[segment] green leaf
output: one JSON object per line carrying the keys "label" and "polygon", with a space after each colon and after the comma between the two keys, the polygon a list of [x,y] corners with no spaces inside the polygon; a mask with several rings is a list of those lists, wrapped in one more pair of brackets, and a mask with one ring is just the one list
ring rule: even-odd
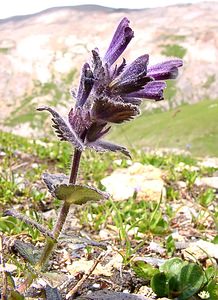
{"label": "green leaf", "polygon": [[216,274],[216,267],[214,266],[210,266],[204,271],[205,279],[204,283],[207,284],[211,279],[215,278]]}
{"label": "green leaf", "polygon": [[180,273],[182,268],[183,267],[188,263],[183,261],[179,258],[173,258],[168,260],[164,263],[164,264],[160,266],[160,271],[166,273],[167,277],[170,278],[172,276],[179,276]]}
{"label": "green leaf", "polygon": [[151,287],[155,294],[159,297],[163,297],[168,296],[168,289],[167,278],[165,274],[163,273],[158,273],[154,275],[151,280]]}
{"label": "green leaf", "polygon": [[146,280],[150,280],[155,274],[159,273],[159,270],[151,265],[143,261],[136,261],[132,264],[132,268],[138,277],[142,278]]}
{"label": "green leaf", "polygon": [[199,292],[201,288],[204,281],[204,273],[201,267],[198,265],[194,263],[190,263],[186,265],[181,269],[181,273],[179,278],[180,284],[180,288],[182,292],[180,296],[179,295],[178,300],[183,300],[188,299],[195,294]]}
{"label": "green leaf", "polygon": [[54,196],[54,191],[56,187],[57,186],[64,183],[65,184],[67,184],[69,181],[69,177],[64,174],[60,173],[56,174],[43,173],[42,178],[46,185],[50,193]]}
{"label": "green leaf", "polygon": [[173,239],[172,235],[169,235],[167,238],[166,243],[167,253],[171,255],[175,252],[176,248],[174,239]]}
{"label": "green leaf", "polygon": [[152,232],[156,234],[162,234],[167,231],[169,226],[167,222],[167,221],[164,220],[162,213],[160,209],[160,205],[162,200],[162,194],[159,202],[155,209],[152,213],[150,219],[150,223],[149,227],[151,231]]}
{"label": "green leaf", "polygon": [[218,298],[218,285],[216,281],[217,280],[211,280],[209,284],[207,286],[205,290],[205,291],[209,293],[210,298],[208,299],[213,300],[217,300]]}
{"label": "green leaf", "polygon": [[212,241],[214,244],[218,244],[218,235],[216,235]]}
{"label": "green leaf", "polygon": [[174,298],[179,296],[181,293],[180,286],[180,282],[179,282],[177,277],[176,276],[172,276],[169,280],[168,282],[169,290],[169,294],[170,298]]}
{"label": "green leaf", "polygon": [[7,282],[8,286],[9,286],[15,289],[15,284],[13,276],[10,274],[12,273],[6,272],[7,276]]}
{"label": "green leaf", "polygon": [[89,201],[97,201],[104,198],[108,198],[109,196],[108,194],[92,187],[87,186],[83,185],[63,184],[55,187],[55,193],[56,197],[60,200],[64,200],[72,204],[76,204],[80,205],[85,203]]}
{"label": "green leaf", "polygon": [[8,300],[25,300],[24,296],[23,296],[19,293],[16,291],[11,291],[8,297]]}
{"label": "green leaf", "polygon": [[213,189],[207,189],[204,193],[200,195],[198,200],[201,205],[205,207],[207,207],[213,202],[216,197],[215,193],[214,193]]}
{"label": "green leaf", "polygon": [[17,240],[14,242],[13,249],[14,251],[19,253],[20,256],[33,265],[37,262],[40,256],[40,251],[33,246],[32,244],[23,242],[24,241]]}

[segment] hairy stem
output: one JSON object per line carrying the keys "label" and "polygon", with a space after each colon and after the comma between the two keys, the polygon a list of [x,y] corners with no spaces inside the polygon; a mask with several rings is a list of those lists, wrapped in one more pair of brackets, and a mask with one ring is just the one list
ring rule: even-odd
{"label": "hairy stem", "polygon": [[[55,226],[53,231],[53,235],[54,239],[48,238],[47,238],[45,247],[37,264],[36,269],[41,270],[45,265],[54,248],[56,244],[56,242],[61,232],[66,219],[69,212],[70,206],[71,204],[66,201],[65,201],[62,206]],[[69,182],[70,183],[75,185],[78,173],[80,161],[81,156],[82,152],[76,149],[75,149],[71,171]]]}
{"label": "hairy stem", "polygon": [[78,173],[80,161],[81,156],[82,152],[76,149],[74,155],[71,171],[69,182],[69,183],[74,184],[76,183],[76,181]]}

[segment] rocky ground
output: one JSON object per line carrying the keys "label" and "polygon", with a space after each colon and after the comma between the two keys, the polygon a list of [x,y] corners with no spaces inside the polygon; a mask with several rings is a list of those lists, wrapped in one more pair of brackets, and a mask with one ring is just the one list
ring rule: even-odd
{"label": "rocky ground", "polygon": [[[26,299],[31,299],[34,294],[37,299],[41,299],[39,295],[45,290],[48,299],[52,299],[52,293],[61,293],[63,299],[94,299],[139,300],[158,299],[151,287],[151,274],[140,266],[149,267],[150,272],[156,272],[165,263],[173,258],[180,258],[187,263],[197,263],[202,271],[210,270],[212,278],[216,277],[217,252],[217,220],[218,162],[216,158],[195,159],[179,151],[172,153],[164,149],[158,151],[133,153],[133,161],[111,155],[105,157],[88,153],[84,153],[78,182],[93,185],[111,193],[111,199],[82,206],[73,206],[57,246],[45,270],[39,274],[39,278],[26,293]],[[22,281],[27,269],[32,272],[34,263],[31,265],[27,262],[32,254],[35,261],[38,251],[43,248],[45,234],[37,230],[18,215],[16,218],[8,215],[14,215],[12,208],[21,213],[27,218],[41,223],[44,230],[51,230],[56,219],[61,202],[53,199],[40,178],[43,172],[55,173],[66,172],[66,166],[69,165],[70,149],[63,144],[48,143],[38,140],[34,142],[7,134],[1,134],[0,169],[1,180],[0,193],[0,226],[4,248],[0,251],[6,265],[6,269],[17,288]],[[195,299],[216,299],[217,294],[208,296],[207,287],[200,284],[195,293]],[[8,292],[13,288],[8,278]],[[8,210],[12,212],[4,216],[2,212]],[[0,271],[4,274],[4,269],[1,264]],[[4,285],[1,278],[0,285]],[[29,253],[26,249],[32,249]]]}

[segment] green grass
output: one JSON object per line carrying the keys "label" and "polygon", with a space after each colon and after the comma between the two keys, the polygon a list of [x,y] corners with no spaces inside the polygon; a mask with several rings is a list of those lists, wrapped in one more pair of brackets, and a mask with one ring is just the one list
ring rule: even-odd
{"label": "green grass", "polygon": [[192,154],[199,156],[203,156],[207,155],[212,156],[218,156],[218,100],[206,100],[193,105],[184,105],[171,111],[165,112],[144,113],[132,122],[121,126],[117,126],[110,135],[110,139],[123,144],[129,147],[138,148],[146,147],[157,148],[161,147],[172,148],[179,148],[185,150],[190,150]]}
{"label": "green grass", "polygon": [[209,89],[212,84],[216,81],[216,75],[214,74],[212,74],[208,76],[207,79],[203,85],[203,88],[208,89]]}
{"label": "green grass", "polygon": [[[111,243],[122,257],[125,269],[133,268],[137,276],[146,280],[150,279],[154,281],[153,277],[147,278],[148,272],[154,272],[154,268],[144,263],[139,266],[144,268],[137,271],[133,264],[135,257],[144,257],[147,253],[149,242],[154,241],[167,249],[164,259],[176,255],[175,241],[171,234],[175,229],[176,212],[172,207],[172,203],[183,204],[179,201],[184,195],[184,190],[180,191],[179,187],[176,183],[180,180],[185,181],[187,185],[186,192],[188,201],[192,203],[198,213],[192,220],[192,226],[199,231],[199,236],[203,236],[208,229],[214,229],[217,224],[218,211],[215,207],[215,192],[211,189],[195,189],[194,183],[197,176],[217,171],[210,168],[204,168],[193,171],[191,166],[197,166],[197,160],[190,156],[169,154],[164,156],[156,154],[149,154],[137,147],[132,152],[133,161],[137,161],[146,164],[150,164],[164,170],[164,178],[167,191],[167,197],[152,201],[140,200],[136,194],[131,198],[124,201],[113,202],[112,200],[96,203],[90,203],[75,210],[75,215],[82,226],[82,230],[95,239],[102,229],[108,231],[112,237]],[[42,244],[44,238],[40,232],[35,228],[14,217],[3,215],[3,211],[18,204],[19,210],[23,214],[51,230],[56,222],[54,218],[44,220],[41,216],[42,211],[59,207],[61,202],[52,198],[46,193],[45,188],[40,179],[42,172],[56,173],[60,172],[69,173],[69,168],[72,152],[71,146],[64,142],[46,140],[42,141],[36,141],[0,131],[0,148],[1,152],[0,161],[0,231],[11,239],[22,236],[33,244]],[[218,101],[205,101],[196,105],[180,107],[181,112],[174,116],[174,112],[145,114],[134,123],[131,128],[127,123],[123,130],[129,130],[132,134],[121,135],[119,131],[115,132],[117,139],[125,141],[127,137],[137,145],[145,142],[141,139],[145,131],[150,139],[156,142],[163,137],[167,147],[173,137],[177,139],[181,137],[185,140],[185,134],[181,134],[183,130],[195,133],[194,123],[204,135],[207,129],[216,128],[216,121]],[[119,167],[114,159],[121,158],[121,167],[128,167],[128,162],[122,154],[98,154],[91,151],[84,151],[82,158],[78,182],[90,184],[101,188],[100,180],[111,173],[115,169]],[[21,257],[18,259],[8,252],[5,256],[7,262],[15,264],[18,269],[14,274],[15,278],[23,276],[24,272],[29,266]],[[204,290],[215,294],[215,268],[211,276],[212,287],[205,282]],[[19,189],[19,182],[16,181],[17,176],[23,176],[28,183],[25,188]],[[208,216],[208,212],[213,222],[204,222]],[[23,163],[28,163],[22,168],[13,168]],[[191,294],[196,294],[202,286],[195,289]],[[183,281],[179,282],[180,286],[183,292]],[[32,163],[37,163],[39,167],[32,167]],[[141,126],[135,129],[136,122]],[[160,272],[156,267],[155,274]],[[197,263],[194,267],[200,269]],[[144,276],[140,276],[143,270]],[[193,273],[187,271],[188,275]]]}
{"label": "green grass", "polygon": [[5,54],[7,54],[10,50],[10,48],[0,48],[0,53]]}
{"label": "green grass", "polygon": [[161,45],[162,49],[161,54],[166,55],[164,56],[169,56],[169,57],[173,56],[177,57],[182,58],[184,57],[187,51],[187,49],[179,45],[175,44],[169,44],[165,45]]}
{"label": "green grass", "polygon": [[8,119],[4,121],[4,124],[11,127],[25,123],[29,123],[30,127],[35,128],[41,128],[45,126],[45,122],[49,117],[48,115],[37,112],[36,109],[39,105],[38,102],[38,98],[45,96],[49,98],[45,100],[44,106],[45,105],[56,107],[57,105],[61,105],[65,106],[69,99],[69,91],[76,73],[75,68],[72,71],[58,79],[52,73],[52,80],[46,83],[42,83],[38,81],[34,81],[34,87],[31,94],[26,95],[20,102],[19,106],[15,107],[15,108]]}

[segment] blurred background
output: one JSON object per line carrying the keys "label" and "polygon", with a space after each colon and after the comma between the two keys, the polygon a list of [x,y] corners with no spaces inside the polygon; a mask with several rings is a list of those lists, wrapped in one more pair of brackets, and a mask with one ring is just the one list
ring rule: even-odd
{"label": "blurred background", "polygon": [[144,100],[141,116],[131,123],[116,127],[112,132],[110,138],[124,144],[129,147],[152,148],[176,148],[189,151],[198,156],[218,156],[218,18],[218,1],[175,1],[171,0],[141,1],[72,1],[44,0],[35,2],[22,0],[16,1],[8,1],[0,4],[0,106],[0,133],[9,132],[27,137],[50,138],[51,131],[50,120],[47,114],[37,113],[35,109],[40,105],[49,105],[58,108],[63,116],[75,102],[71,97],[69,91],[71,87],[77,87],[81,64],[89,60],[90,50],[98,46],[103,56],[119,21],[125,16],[130,20],[135,36],[123,56],[130,61],[145,53],[150,54],[150,64],[166,60],[170,57],[178,57],[184,59],[184,65],[177,80],[169,82],[165,94],[165,101],[156,103]]}

